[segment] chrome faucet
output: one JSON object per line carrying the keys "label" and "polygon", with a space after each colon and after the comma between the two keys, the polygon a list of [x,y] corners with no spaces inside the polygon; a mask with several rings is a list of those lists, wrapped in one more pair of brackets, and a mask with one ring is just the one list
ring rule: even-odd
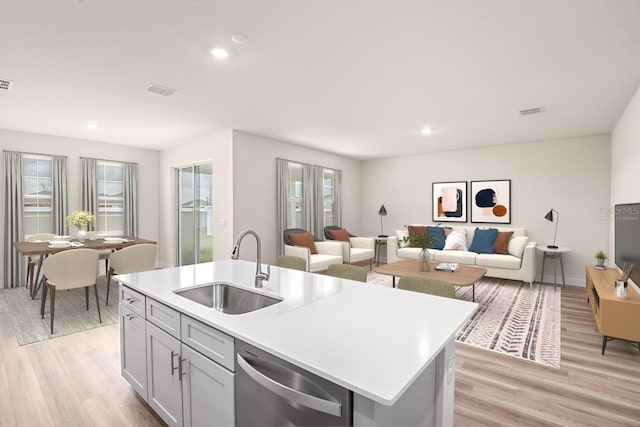
{"label": "chrome faucet", "polygon": [[263,287],[263,281],[268,281],[270,276],[270,265],[267,265],[267,273],[261,271],[261,243],[260,239],[258,235],[255,231],[251,230],[244,230],[237,238],[231,255],[231,259],[237,260],[239,255],[240,249],[240,245],[242,240],[247,234],[251,234],[256,238],[257,254],[256,266],[255,285],[256,288],[260,288]]}

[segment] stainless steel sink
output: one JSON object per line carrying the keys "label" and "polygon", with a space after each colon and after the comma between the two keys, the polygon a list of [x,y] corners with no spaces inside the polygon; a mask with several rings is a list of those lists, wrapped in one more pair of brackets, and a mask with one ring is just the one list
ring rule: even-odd
{"label": "stainless steel sink", "polygon": [[212,283],[192,288],[173,291],[177,294],[193,301],[212,308],[227,314],[240,314],[249,312],[273,305],[283,300],[281,299],[268,296],[221,282]]}

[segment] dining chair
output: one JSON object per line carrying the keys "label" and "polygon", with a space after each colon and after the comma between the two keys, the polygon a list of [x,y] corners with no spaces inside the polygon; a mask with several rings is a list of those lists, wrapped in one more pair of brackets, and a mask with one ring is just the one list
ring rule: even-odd
{"label": "dining chair", "polygon": [[[110,256],[114,250],[110,249],[98,249],[97,251],[99,254],[99,260],[104,260],[105,262],[105,275],[109,274],[108,273],[109,267],[109,262]],[[97,231],[87,231],[87,235],[86,238],[90,239],[96,237],[94,236],[100,232]]]}
{"label": "dining chair", "polygon": [[45,303],[48,291],[51,291],[50,300],[50,312],[51,334],[54,333],[55,304],[56,290],[73,289],[83,287],[85,288],[86,309],[89,310],[89,287],[94,286],[99,321],[101,324],[101,317],[96,284],[98,265],[99,263],[98,254],[95,250],[79,248],[77,249],[66,250],[50,256],[43,261],[43,288],[41,304],[41,316],[44,320],[44,315]]}
{"label": "dining chair", "polygon": [[413,276],[402,276],[399,280],[397,288],[411,291],[420,292],[433,295],[451,298],[455,298],[455,289],[452,284],[443,280],[425,277]]}
{"label": "dining chair", "polygon": [[[32,256],[27,256],[27,270],[25,287],[29,289],[30,295],[31,297],[33,290],[33,284],[34,274],[36,263],[32,258]],[[26,236],[26,242],[47,242],[53,240],[56,234],[50,233],[39,233]]]}
{"label": "dining chair", "polygon": [[108,305],[111,279],[113,275],[121,274],[134,273],[152,270],[155,268],[155,264],[157,249],[157,244],[137,244],[118,250],[111,254],[110,259],[110,267],[107,276],[107,284],[106,305]]}
{"label": "dining chair", "polygon": [[306,261],[304,258],[293,256],[282,255],[277,258],[276,262],[276,266],[284,268],[294,269],[297,270],[306,271]]}
{"label": "dining chair", "polygon": [[353,265],[343,264],[333,264],[328,266],[327,271],[327,275],[334,277],[341,278],[363,282],[366,282],[367,276],[366,270],[362,267],[357,266]]}

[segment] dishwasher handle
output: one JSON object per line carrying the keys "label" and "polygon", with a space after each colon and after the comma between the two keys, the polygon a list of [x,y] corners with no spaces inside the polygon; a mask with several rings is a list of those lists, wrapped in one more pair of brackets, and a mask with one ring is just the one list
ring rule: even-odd
{"label": "dishwasher handle", "polygon": [[338,417],[341,417],[342,404],[319,398],[299,391],[275,381],[257,370],[246,360],[238,352],[237,357],[237,363],[252,379],[268,390],[290,401],[324,413]]}

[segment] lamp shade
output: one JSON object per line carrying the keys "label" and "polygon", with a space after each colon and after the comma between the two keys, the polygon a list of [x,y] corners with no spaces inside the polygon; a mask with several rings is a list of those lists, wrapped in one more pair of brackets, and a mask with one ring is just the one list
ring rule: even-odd
{"label": "lamp shade", "polygon": [[553,222],[554,219],[553,212],[555,210],[551,209],[545,216],[544,218],[551,222]]}
{"label": "lamp shade", "polygon": [[381,216],[386,216],[387,214],[386,207],[385,209],[384,203],[380,208],[378,214]]}

